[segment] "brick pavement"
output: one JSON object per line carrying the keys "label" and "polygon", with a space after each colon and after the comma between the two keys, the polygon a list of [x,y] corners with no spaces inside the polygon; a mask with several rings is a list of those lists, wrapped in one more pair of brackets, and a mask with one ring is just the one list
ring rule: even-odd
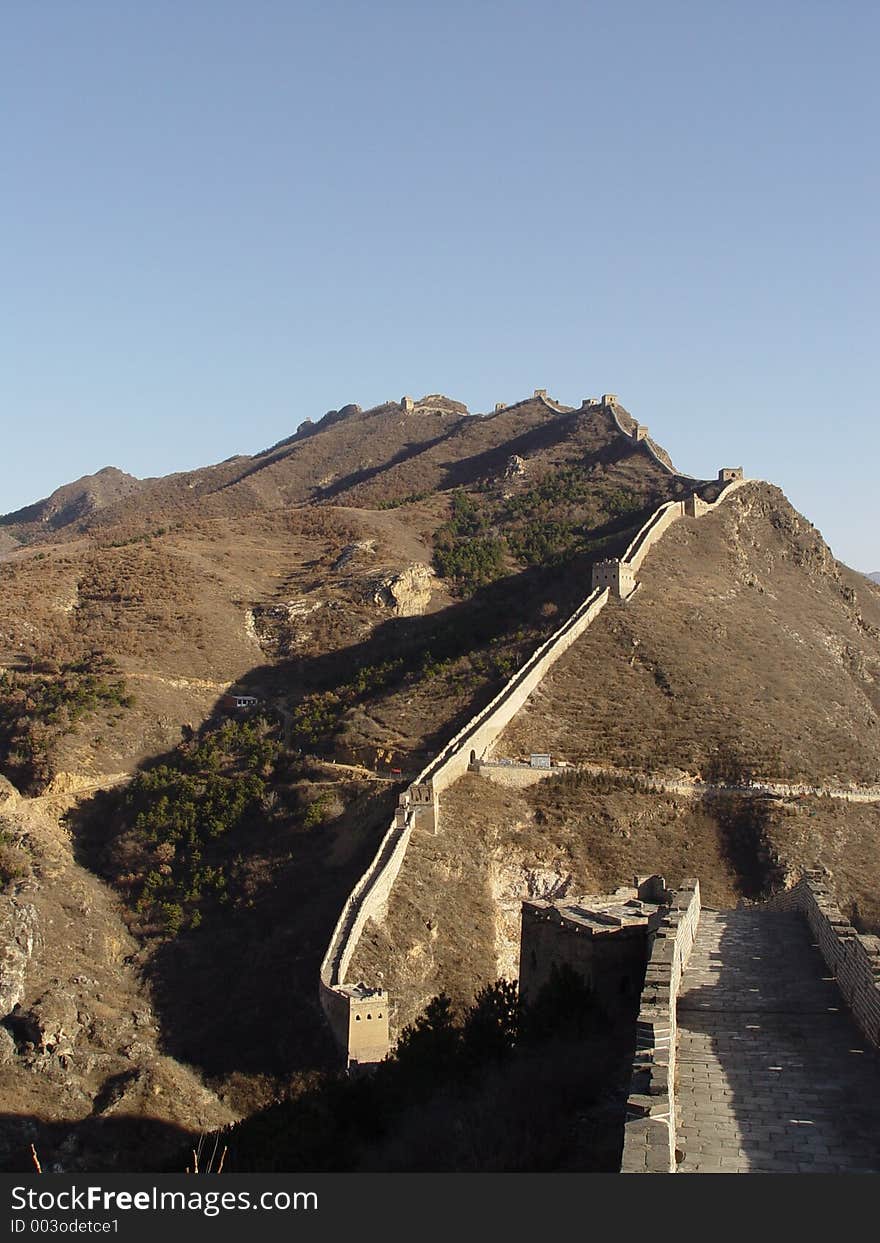
{"label": "brick pavement", "polygon": [[677,1147],[684,1155],[678,1172],[880,1172],[880,1058],[854,1026],[801,915],[749,909],[717,912],[704,908],[692,954],[683,978],[678,1002],[677,1091]]}

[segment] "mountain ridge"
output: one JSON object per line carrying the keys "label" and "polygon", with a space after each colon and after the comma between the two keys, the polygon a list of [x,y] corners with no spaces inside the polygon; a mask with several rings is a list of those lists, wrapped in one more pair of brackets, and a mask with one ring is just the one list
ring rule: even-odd
{"label": "mountain ridge", "polygon": [[[55,831],[71,837],[84,893],[97,876],[109,897],[102,916],[108,936],[135,938],[135,966],[167,1056],[202,1075],[209,1097],[191,1117],[244,1116],[334,1065],[334,1051],[314,1001],[319,964],[347,894],[364,873],[392,815],[398,793],[589,594],[592,565],[622,553],[658,506],[697,493],[715,499],[720,481],[683,477],[639,436],[637,421],[617,403],[566,407],[539,393],[483,416],[437,394],[362,410],[352,404],[256,454],[195,470],[139,482],[54,530],[37,515],[0,528],[25,539],[0,560],[0,771],[14,784],[0,816],[0,915],[33,896],[47,913],[64,899],[57,880],[29,847],[24,812],[27,796],[49,815],[64,810],[57,790],[77,791]],[[727,517],[696,527],[685,518],[647,560],[646,584],[631,604],[607,609],[599,626],[576,642],[564,744],[555,736],[549,748],[589,757],[601,736],[636,753],[643,735],[675,767],[713,763],[713,746],[740,747],[743,762],[774,758],[768,746],[775,718],[793,765],[815,766],[809,746],[797,736],[798,711],[822,721],[830,774],[838,750],[843,762],[869,773],[875,761],[880,587],[845,569],[776,487],[745,486]],[[579,789],[575,799],[455,789],[429,864],[450,909],[420,908],[426,878],[403,874],[403,888],[392,898],[389,926],[369,927],[362,952],[365,973],[379,962],[394,927],[392,973],[404,1010],[412,1016],[432,988],[449,987],[463,1005],[469,988],[500,962],[508,972],[516,887],[542,892],[554,877],[578,886],[691,861],[707,869],[707,892],[744,893],[725,833],[704,810],[685,814],[672,795],[661,815],[657,799]],[[0,1065],[0,1111],[31,1101],[48,1154],[59,1124],[74,1137],[66,1157],[87,1166],[95,1150],[83,1118],[111,1092],[99,1073],[104,1055],[78,1030],[79,1049],[98,1059],[88,1077],[74,1070],[76,1105],[48,1103],[36,1073],[58,1074],[47,1026],[51,996],[86,1013],[106,1002],[129,1007],[131,979],[102,966],[101,987],[65,975],[64,945],[48,923],[24,975],[20,1003],[32,1033],[47,1029],[38,1057],[14,1052]],[[790,836],[769,833],[752,844],[781,858],[780,871],[818,855],[873,922],[870,891],[879,879],[870,807],[792,815]],[[776,652],[750,725],[735,682],[729,636],[739,636],[752,660]],[[158,1153],[186,1122],[157,1097]],[[152,1047],[135,1048],[141,1086],[155,1082]],[[229,689],[256,698],[251,716],[232,713],[223,698]],[[474,928],[480,963],[470,968],[460,932]],[[550,723],[538,724],[521,746],[543,750]],[[591,726],[577,696],[607,717],[607,729]],[[0,1150],[10,1155],[21,1131],[0,1128]],[[820,601],[821,634],[808,634]],[[696,598],[686,584],[696,576],[705,584]],[[854,712],[865,737],[847,734]],[[703,724],[699,749],[687,730]]]}

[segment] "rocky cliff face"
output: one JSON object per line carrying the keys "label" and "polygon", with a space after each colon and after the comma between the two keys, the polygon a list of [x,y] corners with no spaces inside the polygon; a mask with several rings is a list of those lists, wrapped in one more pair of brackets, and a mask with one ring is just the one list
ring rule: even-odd
{"label": "rocky cliff face", "polygon": [[0,835],[19,852],[17,873],[0,897],[0,1169],[30,1169],[29,1144],[34,1143],[44,1169],[158,1168],[188,1137],[233,1120],[235,1115],[187,1068],[162,1053],[158,1018],[137,966],[138,946],[126,929],[117,898],[102,883],[75,862],[71,839],[57,819],[58,800],[22,799],[11,794],[7,785],[0,809]]}

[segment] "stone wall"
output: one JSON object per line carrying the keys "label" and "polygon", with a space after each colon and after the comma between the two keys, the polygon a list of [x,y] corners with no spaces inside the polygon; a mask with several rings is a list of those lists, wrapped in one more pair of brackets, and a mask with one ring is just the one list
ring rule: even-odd
{"label": "stone wall", "polygon": [[476,774],[494,784],[509,788],[522,789],[527,788],[545,779],[557,776],[566,771],[578,771],[573,767],[534,768],[526,764],[497,762],[483,759],[478,761],[470,767]]}
{"label": "stone wall", "polygon": [[628,1100],[621,1169],[622,1173],[675,1173],[675,1090],[676,1003],[682,975],[690,955],[700,917],[700,894],[698,880],[683,881],[653,938],[649,955],[637,1024],[637,1045]]}
{"label": "stone wall", "polygon": [[683,516],[684,510],[683,503],[679,501],[670,501],[658,508],[636,536],[621,560],[634,571],[638,570],[649,550],[673,523]]}
{"label": "stone wall", "polygon": [[[552,667],[602,611],[611,596],[608,588],[593,591],[571,617],[542,644],[492,701],[466,725],[426,767],[402,798],[374,859],[350,895],[337,922],[320,970],[320,997],[327,1018],[341,1047],[347,1048],[350,1002],[338,1002],[349,964],[368,918],[380,921],[407,850],[413,828],[436,833],[439,827],[438,795],[466,773],[470,765],[483,757]],[[666,502],[648,519],[623,556],[622,563],[634,572],[662,533],[684,513],[684,502]],[[708,513],[748,480],[739,479],[727,485],[716,501],[704,507]],[[546,395],[540,392],[535,395],[547,402]]]}
{"label": "stone wall", "polygon": [[800,911],[806,918],[824,960],[835,976],[841,993],[857,1024],[869,1042],[876,1047],[880,1047],[880,938],[858,933],[842,913],[832,890],[819,871],[810,871],[791,889],[770,899],[766,904],[767,909]]}
{"label": "stone wall", "polygon": [[630,431],[624,427],[618,416],[617,410],[618,402],[615,394],[605,394],[602,399],[603,406],[611,415],[619,431],[634,443],[644,447],[653,461],[669,474],[678,478],[690,480],[696,482],[695,477],[684,474],[676,469],[673,465],[659,454],[653,443],[647,436],[648,429],[634,421],[634,429]]}
{"label": "stone wall", "polygon": [[434,761],[426,767],[417,779],[418,783],[431,782],[437,793],[447,788],[467,772],[472,758],[477,759],[485,754],[539,684],[552,666],[570,647],[599,614],[609,599],[609,591],[594,591],[566,622],[545,641],[485,709],[457,734]]}

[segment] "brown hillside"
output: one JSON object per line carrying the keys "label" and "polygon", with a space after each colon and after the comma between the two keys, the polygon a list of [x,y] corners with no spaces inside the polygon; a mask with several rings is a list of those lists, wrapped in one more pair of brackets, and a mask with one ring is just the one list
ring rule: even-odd
{"label": "brown hillside", "polygon": [[548,750],[572,761],[603,761],[638,770],[702,772],[720,745],[732,745],[757,776],[792,781],[872,784],[880,781],[880,734],[875,716],[880,708],[880,594],[837,563],[815,529],[791,508],[778,489],[758,483],[740,491],[716,513],[676,524],[650,554],[640,574],[642,587],[629,604],[609,608],[561,661],[498,743],[498,755]]}
{"label": "brown hillside", "polygon": [[58,488],[47,498],[12,513],[0,516],[0,554],[18,546],[52,534],[65,527],[86,520],[102,509],[113,506],[149,486],[149,481],[137,479],[113,467],[106,467],[99,471]]}

